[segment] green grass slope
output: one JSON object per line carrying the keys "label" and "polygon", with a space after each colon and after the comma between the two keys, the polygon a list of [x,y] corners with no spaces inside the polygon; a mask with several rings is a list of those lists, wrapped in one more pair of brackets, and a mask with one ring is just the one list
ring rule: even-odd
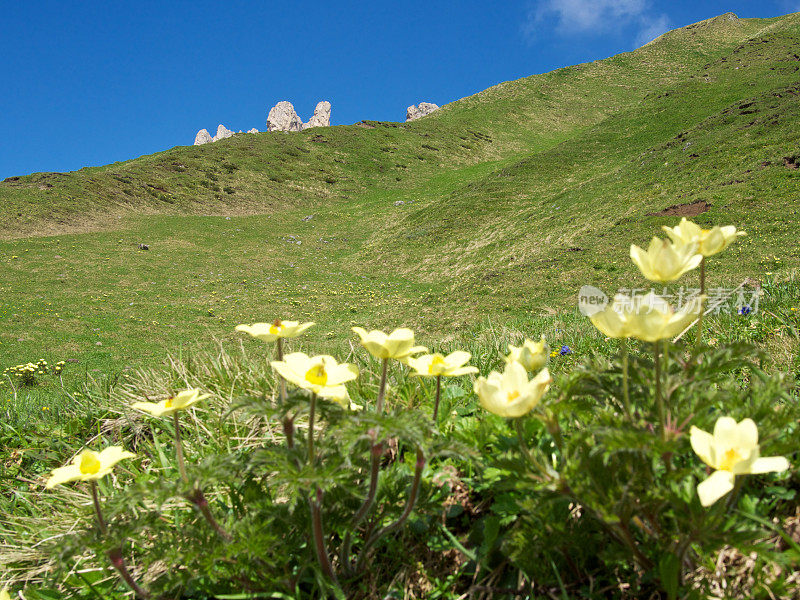
{"label": "green grass slope", "polygon": [[[37,173],[0,182],[0,368],[35,360],[67,360],[67,383],[134,366],[157,364],[168,353],[215,337],[233,341],[235,324],[282,317],[317,320],[317,337],[337,345],[350,337],[349,326],[410,326],[433,338],[487,322],[511,323],[528,333],[542,327],[540,316],[571,313],[578,287],[589,282],[608,291],[645,285],[626,258],[629,243],[642,244],[686,210],[701,209],[697,222],[735,224],[748,230],[748,237],[711,261],[711,285],[738,283],[745,277],[787,279],[797,271],[800,163],[800,13],[774,19],[738,19],[725,15],[668,33],[634,52],[501,84],[449,105],[422,120],[404,124],[372,122],[285,134],[239,135],[207,146],[179,147],[126,162],[68,173]],[[593,331],[586,321],[573,318],[571,345]],[[29,392],[46,398],[56,381]],[[550,329],[565,331],[554,319]]]}

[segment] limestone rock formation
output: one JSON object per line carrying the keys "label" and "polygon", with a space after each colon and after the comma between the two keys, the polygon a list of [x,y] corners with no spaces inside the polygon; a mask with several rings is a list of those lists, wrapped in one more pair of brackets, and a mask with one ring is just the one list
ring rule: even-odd
{"label": "limestone rock formation", "polygon": [[201,129],[196,135],[194,142],[194,145],[200,145],[208,143],[213,141],[213,139],[209,133],[206,129]]}
{"label": "limestone rock formation", "polygon": [[224,125],[220,124],[217,129],[217,133],[212,139],[212,141],[218,141],[222,139],[228,138],[234,135],[233,131],[227,129]]}
{"label": "limestone rock formation", "polygon": [[331,105],[329,101],[320,101],[316,106],[313,114],[307,123],[302,125],[302,130],[315,127],[326,127],[330,125]]}
{"label": "limestone rock formation", "polygon": [[249,132],[246,133],[259,133],[259,130],[257,128],[253,128],[247,131]]}
{"label": "limestone rock formation", "polygon": [[438,109],[440,107],[434,103],[422,102],[417,105],[412,105],[407,108],[407,116],[406,121],[412,121],[424,117]]}
{"label": "limestone rock formation", "polygon": [[287,101],[279,101],[269,112],[266,123],[268,132],[277,131],[301,131],[303,124],[300,118],[295,111],[293,105]]}

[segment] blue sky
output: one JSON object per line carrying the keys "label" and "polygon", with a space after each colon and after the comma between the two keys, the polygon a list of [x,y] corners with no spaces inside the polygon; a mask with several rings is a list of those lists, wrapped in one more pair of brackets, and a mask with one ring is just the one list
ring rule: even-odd
{"label": "blue sky", "polygon": [[250,1],[95,2],[0,1],[0,178],[40,171],[65,171],[127,159],[191,142],[201,127],[214,133],[219,122],[234,130],[264,129],[268,109],[280,100],[290,100],[305,121],[319,99],[332,102],[332,124],[348,124],[364,119],[404,121],[406,107],[424,100],[444,104],[502,82],[634,49],[667,30],[731,11],[742,17],[770,17],[800,10],[800,0],[723,1],[671,0],[568,0],[430,1],[417,3],[348,1],[279,3]]}

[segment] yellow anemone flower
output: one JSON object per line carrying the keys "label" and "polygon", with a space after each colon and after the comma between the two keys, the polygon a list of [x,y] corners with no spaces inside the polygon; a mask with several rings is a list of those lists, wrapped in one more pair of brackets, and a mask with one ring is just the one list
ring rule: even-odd
{"label": "yellow anemone flower", "polygon": [[603,310],[594,313],[589,317],[591,321],[599,331],[609,338],[626,338],[631,337],[632,333],[629,321],[629,317],[632,313],[634,302],[630,297],[620,294],[615,296],[614,301],[607,304]]}
{"label": "yellow anemone flower", "polygon": [[694,426],[690,429],[690,440],[692,448],[702,461],[715,471],[696,487],[701,503],[704,507],[708,507],[733,489],[736,475],[786,471],[790,465],[787,459],[779,456],[771,457],[760,457],[757,426],[751,419],[747,418],[738,423],[732,417],[724,416],[716,420],[713,435]]}
{"label": "yellow anemone flower", "polygon": [[443,376],[459,376],[478,372],[478,368],[471,366],[463,366],[471,359],[471,354],[464,351],[456,351],[446,356],[438,353],[431,354],[427,354],[417,357],[410,357],[407,362],[415,371],[415,375],[430,377]]}
{"label": "yellow anemone flower", "polygon": [[300,324],[298,321],[283,321],[277,319],[272,323],[255,323],[251,325],[240,324],[234,330],[247,333],[254,337],[266,342],[271,342],[281,338],[293,338],[297,337],[307,329],[315,325],[314,321]]}
{"label": "yellow anemone flower", "polygon": [[118,462],[124,459],[136,457],[133,453],[126,451],[120,446],[111,446],[98,453],[88,449],[84,450],[73,459],[71,464],[54,469],[46,484],[47,489],[52,488],[57,485],[77,480],[83,481],[100,479],[109,473]]}
{"label": "yellow anemone flower", "polygon": [[547,365],[549,358],[550,348],[546,341],[545,336],[541,334],[541,338],[539,342],[534,342],[528,339],[525,339],[522,346],[518,347],[512,345],[508,345],[509,353],[505,359],[507,363],[514,362],[520,363],[527,371],[532,373],[538,371]]}
{"label": "yellow anemone flower", "polygon": [[301,352],[297,352],[285,356],[283,361],[272,361],[271,365],[285,380],[299,387],[310,391],[318,396],[336,401],[346,408],[350,405],[348,392],[343,384],[356,378],[359,372],[356,366],[346,363],[338,364],[333,356],[323,355],[311,357]]}
{"label": "yellow anemone flower", "polygon": [[133,404],[132,407],[149,413],[154,416],[158,417],[171,414],[177,411],[188,408],[197,402],[211,396],[211,394],[201,394],[200,390],[195,388],[182,391],[175,396],[156,403],[150,402],[138,402]]}
{"label": "yellow anemone flower", "polygon": [[479,377],[474,384],[474,391],[478,396],[483,407],[494,414],[504,417],[519,417],[525,415],[538,405],[543,395],[549,388],[552,379],[547,368],[542,369],[534,378],[529,381],[527,371],[520,363],[512,361],[507,363],[502,374],[496,371],[492,371],[487,378]]}
{"label": "yellow anemone flower", "polygon": [[0,600],[11,600],[10,596],[7,590],[7,588],[3,588],[3,590],[0,590]]}
{"label": "yellow anemone flower", "polygon": [[699,316],[702,310],[702,303],[699,299],[693,302],[687,302],[677,311],[665,300],[651,292],[634,303],[634,309],[627,317],[627,323],[630,336],[646,342],[653,342],[663,339],[673,337],[683,331],[694,320]]}
{"label": "yellow anemone flower", "polygon": [[353,327],[352,330],[359,335],[361,343],[374,357],[381,359],[388,359],[393,358],[405,362],[410,355],[428,351],[425,346],[415,346],[414,332],[410,329],[404,328],[395,329],[388,335],[381,331],[375,330],[368,332],[360,327]]}
{"label": "yellow anemone flower", "polygon": [[746,235],[745,231],[737,231],[736,226],[715,226],[710,229],[704,229],[683,217],[679,225],[672,228],[665,226],[661,227],[675,243],[691,244],[689,243],[698,243],[698,251],[702,256],[709,257],[722,251],[740,236]]}
{"label": "yellow anemone flower", "polygon": [[592,323],[605,335],[611,338],[625,338],[632,337],[643,341],[652,342],[673,337],[683,331],[702,311],[702,296],[688,302],[677,311],[662,298],[651,292],[644,296],[631,298],[625,295],[619,294],[602,310],[590,316]]}
{"label": "yellow anemone flower", "polygon": [[644,277],[652,281],[663,282],[674,281],[686,272],[697,267],[702,259],[702,255],[697,254],[698,243],[672,243],[668,240],[664,240],[654,237],[651,242],[646,252],[641,248],[635,245],[631,245],[630,252],[630,257],[640,270]]}

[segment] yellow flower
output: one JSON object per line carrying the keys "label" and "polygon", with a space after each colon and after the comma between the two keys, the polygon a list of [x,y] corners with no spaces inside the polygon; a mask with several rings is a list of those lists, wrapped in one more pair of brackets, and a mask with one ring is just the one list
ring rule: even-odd
{"label": "yellow flower", "polygon": [[675,336],[684,330],[694,320],[698,317],[702,310],[702,302],[698,299],[693,302],[686,302],[678,312],[662,298],[651,292],[637,302],[633,312],[627,317],[630,336],[643,341],[651,342]]}
{"label": "yellow flower", "polygon": [[300,351],[285,356],[283,361],[274,361],[270,364],[284,379],[303,389],[308,390],[321,397],[333,400],[345,407],[350,405],[348,392],[343,384],[354,379],[358,376],[358,369],[354,365],[346,363],[338,364],[333,356],[323,355],[310,357]]}
{"label": "yellow flower", "polygon": [[634,301],[630,297],[620,294],[618,294],[611,303],[607,304],[603,310],[596,312],[589,317],[591,321],[599,331],[609,338],[626,338],[631,337],[631,327],[629,323],[629,318],[632,313]]}
{"label": "yellow flower", "polygon": [[149,413],[154,416],[158,417],[171,414],[177,411],[188,408],[197,402],[211,396],[211,394],[201,394],[199,389],[192,389],[183,390],[175,396],[157,403],[149,402],[138,402],[133,404],[132,407]]}
{"label": "yellow flower", "polygon": [[492,371],[487,378],[479,377],[474,384],[474,391],[478,396],[483,407],[490,412],[503,417],[519,417],[525,415],[538,405],[543,395],[547,391],[552,380],[548,369],[544,368],[529,382],[527,372],[520,363],[512,361],[507,363],[502,374],[496,371]]}
{"label": "yellow flower", "polygon": [[471,366],[463,366],[471,359],[471,354],[464,351],[456,351],[446,356],[438,353],[431,354],[427,354],[417,357],[410,357],[407,362],[415,371],[415,375],[430,377],[443,376],[459,376],[478,372],[478,368]]}
{"label": "yellow flower", "polygon": [[675,243],[689,244],[694,243],[698,244],[698,251],[702,256],[709,257],[722,251],[740,236],[746,235],[745,231],[737,231],[736,226],[715,226],[710,229],[704,229],[683,217],[679,225],[672,228],[665,226],[661,227]]}
{"label": "yellow flower", "polygon": [[646,252],[641,248],[635,245],[631,245],[630,252],[630,257],[646,278],[652,281],[663,282],[674,281],[686,272],[697,267],[702,259],[702,255],[697,254],[697,243],[674,243],[654,237],[651,242]]}
{"label": "yellow flower", "polygon": [[272,323],[255,323],[251,325],[238,325],[235,330],[247,333],[254,337],[267,342],[272,342],[279,338],[292,338],[296,337],[315,324],[314,322],[309,322],[301,324],[296,321],[283,321],[277,319]]}
{"label": "yellow flower", "polygon": [[115,464],[124,459],[136,457],[133,453],[126,451],[120,446],[111,446],[98,453],[88,449],[84,450],[73,459],[71,464],[66,466],[57,468],[52,471],[52,475],[45,486],[49,489],[57,485],[77,480],[83,481],[99,479],[110,473]]}
{"label": "yellow flower", "polygon": [[353,327],[352,330],[359,335],[361,343],[374,357],[381,359],[395,358],[404,362],[413,354],[427,351],[427,347],[415,346],[414,334],[412,330],[405,328],[396,329],[388,335],[381,331],[375,330],[368,332],[360,327]]}
{"label": "yellow flower", "polygon": [[518,347],[512,345],[508,345],[509,353],[505,360],[507,362],[518,362],[529,372],[536,372],[547,365],[550,348],[546,341],[545,336],[541,334],[541,338],[539,342],[534,342],[528,339],[525,339],[522,346]]}
{"label": "yellow flower", "polygon": [[715,425],[713,435],[693,426],[690,431],[691,446],[700,459],[715,471],[696,487],[702,506],[709,506],[733,489],[735,476],[745,474],[756,474],[788,470],[790,465],[785,457],[760,457],[757,427],[751,419],[747,418],[738,423],[732,417],[719,417]]}
{"label": "yellow flower", "polygon": [[0,590],[0,600],[11,600],[11,598],[7,590],[7,588],[3,588],[3,590]]}

